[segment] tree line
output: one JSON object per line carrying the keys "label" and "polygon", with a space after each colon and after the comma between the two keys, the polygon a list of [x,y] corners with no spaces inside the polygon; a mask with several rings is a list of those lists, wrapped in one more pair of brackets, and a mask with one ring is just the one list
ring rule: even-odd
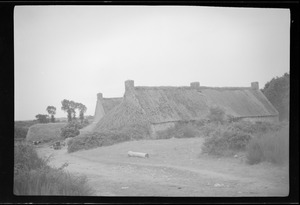
{"label": "tree line", "polygon": [[[77,120],[76,114],[76,110],[80,111],[79,112],[79,119],[82,124],[84,120],[84,114],[87,110],[87,108],[84,104],[76,102],[75,102],[71,100],[63,99],[65,100],[61,101],[62,106],[61,109],[66,112],[67,112],[67,116],[68,122],[71,122],[73,120]],[[50,122],[54,123],[56,121],[54,116],[56,113],[56,107],[52,106],[48,106],[46,109],[49,115],[45,114],[39,114],[35,116],[39,123],[46,123]],[[50,114],[50,119],[49,117]]]}
{"label": "tree line", "polygon": [[289,73],[285,73],[284,75],[280,77],[272,78],[270,81],[266,83],[263,89],[261,89],[261,90],[268,99],[277,110],[278,110],[279,114],[279,119],[282,120],[280,121],[285,120],[289,121],[289,108],[290,88],[290,75]]}

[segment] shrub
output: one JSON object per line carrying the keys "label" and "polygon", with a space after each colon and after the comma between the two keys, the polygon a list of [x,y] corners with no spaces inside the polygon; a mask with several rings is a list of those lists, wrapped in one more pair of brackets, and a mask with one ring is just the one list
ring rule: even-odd
{"label": "shrub", "polygon": [[69,141],[68,146],[68,151],[69,153],[74,152],[79,150],[83,150],[90,149],[103,146],[107,146],[118,143],[130,140],[130,137],[126,134],[115,131],[110,131],[112,132],[100,133],[95,132],[91,133],[87,133],[81,136],[76,137]]}
{"label": "shrub", "polygon": [[88,119],[84,119],[83,121],[82,119],[82,123],[80,125],[81,128],[79,129],[81,129],[89,125],[90,123]]}
{"label": "shrub", "polygon": [[150,130],[148,126],[146,125],[140,125],[136,124],[136,125],[125,126],[118,129],[112,130],[106,130],[108,131],[103,130],[102,133],[106,133],[113,136],[123,136],[128,140],[136,140],[149,138],[150,134],[149,130]]}
{"label": "shrub", "polygon": [[49,117],[48,115],[44,114],[39,114],[35,116],[39,122],[40,123],[49,123],[50,122]]}
{"label": "shrub", "polygon": [[24,170],[36,169],[40,168],[46,164],[46,162],[39,158],[36,152],[33,147],[33,145],[29,144],[23,142],[15,146],[14,154],[15,172],[16,173],[18,173],[21,169],[21,171]]}
{"label": "shrub", "polygon": [[79,150],[90,149],[103,146],[107,146],[126,141],[132,140],[136,140],[148,138],[149,138],[150,135],[148,126],[138,125],[130,125],[132,126],[121,127],[117,129],[103,130],[100,131],[102,132],[92,132],[83,134],[78,136],[74,138],[68,142],[68,151],[69,153],[74,152]]}
{"label": "shrub", "polygon": [[239,120],[241,121],[234,122],[229,124],[228,126],[232,129],[239,131],[240,131],[254,135],[259,135],[272,131],[277,131],[281,128],[281,124],[277,123],[265,122],[255,122],[255,123],[245,120]]}
{"label": "shrub", "polygon": [[177,122],[174,127],[169,128],[163,131],[158,131],[157,134],[157,139],[168,139],[173,137],[178,138],[190,138],[198,136],[198,129],[196,124],[189,122]]}
{"label": "shrub", "polygon": [[210,121],[214,122],[223,123],[225,118],[225,111],[221,108],[217,106],[213,106],[211,107],[210,107],[208,116],[207,116]]}
{"label": "shrub", "polygon": [[57,169],[49,167],[47,163],[49,159],[46,160],[39,158],[37,154],[32,145],[24,143],[19,143],[15,148],[15,153],[14,157],[15,161],[14,174],[14,194],[19,195],[86,195],[92,195],[93,191],[87,184],[86,178],[82,176],[75,176],[68,173],[61,169],[65,166]]}
{"label": "shrub", "polygon": [[17,139],[15,138],[21,139],[25,139],[28,131],[28,128],[21,127],[17,126],[14,126],[14,138]]}
{"label": "shrub", "polygon": [[212,122],[213,123],[207,123],[202,126],[198,127],[199,133],[201,136],[208,137],[217,129],[223,127],[221,124],[216,124]]}
{"label": "shrub", "polygon": [[80,123],[74,120],[74,121],[69,122],[66,126],[61,129],[61,137],[64,139],[71,137],[74,137],[80,134],[79,128],[80,130],[81,128],[81,127]]}
{"label": "shrub", "polygon": [[256,164],[260,162],[265,161],[271,162],[277,164],[283,164],[287,162],[289,157],[289,131],[288,126],[286,126],[281,129],[277,131],[267,133],[259,137],[252,139],[247,147],[247,153],[246,155],[248,164]]}
{"label": "shrub", "polygon": [[202,148],[202,152],[214,155],[222,156],[226,156],[231,155],[239,151],[241,151],[245,150],[247,144],[250,140],[251,139],[251,135],[247,133],[244,132],[231,129],[228,127],[219,127],[212,133],[210,137],[206,138],[203,144]]}
{"label": "shrub", "polygon": [[247,151],[246,153],[247,163],[253,165],[251,164],[256,164],[261,162],[262,160],[263,162],[263,154],[258,137],[254,137],[249,143],[247,146],[246,151]]}

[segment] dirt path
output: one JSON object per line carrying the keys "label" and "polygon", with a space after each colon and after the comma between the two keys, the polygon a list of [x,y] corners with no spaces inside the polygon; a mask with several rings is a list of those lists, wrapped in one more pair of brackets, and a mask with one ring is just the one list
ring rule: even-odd
{"label": "dirt path", "polygon": [[[68,166],[64,169],[74,173],[87,175],[90,184],[95,190],[97,196],[287,196],[289,191],[288,170],[288,166],[280,167],[266,163],[250,166],[243,162],[242,158],[221,158],[219,159],[199,154],[201,151],[200,147],[203,142],[202,138],[193,138],[189,139],[149,140],[134,141],[122,143],[111,146],[77,152],[68,154],[66,148],[59,150],[53,150],[46,146],[36,149],[41,157],[47,157],[51,155],[50,166],[59,167],[68,162]],[[130,151],[141,151],[149,153],[150,158],[135,158],[127,156],[127,152]]]}

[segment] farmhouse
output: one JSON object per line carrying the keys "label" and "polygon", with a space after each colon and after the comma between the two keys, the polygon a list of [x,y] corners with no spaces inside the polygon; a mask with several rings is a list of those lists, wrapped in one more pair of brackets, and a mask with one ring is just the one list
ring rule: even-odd
{"label": "farmhouse", "polygon": [[176,122],[184,122],[201,120],[206,118],[209,112],[210,107],[217,106],[223,109],[226,115],[235,118],[247,119],[253,121],[278,121],[278,112],[259,89],[258,82],[253,82],[250,87],[208,87],[200,86],[200,82],[194,82],[187,86],[178,87],[164,86],[155,87],[135,86],[133,80],[127,80],[125,83],[125,93],[123,98],[104,98],[100,92],[97,96],[97,103],[94,122],[84,130],[82,132],[86,131],[99,132],[103,130],[118,130],[130,126],[148,129],[150,136],[155,137],[157,131],[164,130],[175,125]]}

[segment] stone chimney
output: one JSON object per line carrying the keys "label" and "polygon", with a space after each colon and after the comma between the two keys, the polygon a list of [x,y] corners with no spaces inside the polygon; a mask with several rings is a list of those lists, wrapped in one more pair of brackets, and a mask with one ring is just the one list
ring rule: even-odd
{"label": "stone chimney", "polygon": [[125,82],[125,92],[130,92],[134,90],[134,81],[132,80],[128,80],[126,81]]}
{"label": "stone chimney", "polygon": [[190,87],[195,88],[199,88],[200,87],[200,83],[198,82],[191,82],[190,85]]}
{"label": "stone chimney", "polygon": [[259,83],[257,82],[252,82],[251,84],[251,88],[254,89],[258,90],[259,88]]}
{"label": "stone chimney", "polygon": [[102,93],[98,93],[97,96],[97,100],[102,100],[103,98],[103,94]]}

